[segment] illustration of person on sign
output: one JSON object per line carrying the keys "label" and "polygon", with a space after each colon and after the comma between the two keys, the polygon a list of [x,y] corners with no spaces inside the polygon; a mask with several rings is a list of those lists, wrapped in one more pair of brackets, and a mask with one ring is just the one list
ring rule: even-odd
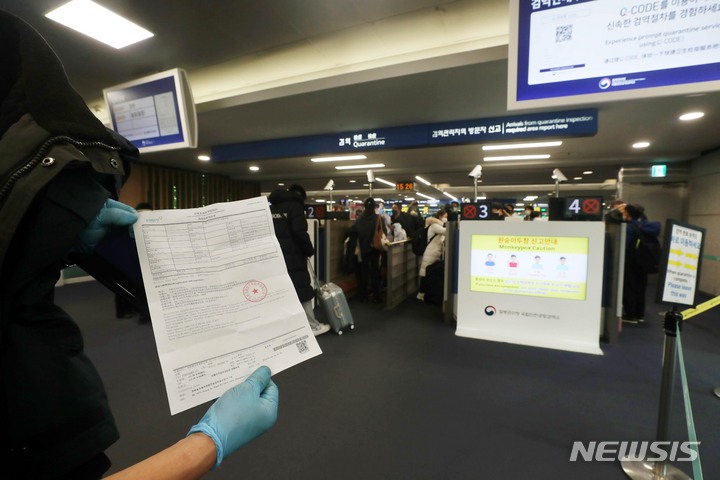
{"label": "illustration of person on sign", "polygon": [[495,266],[494,255],[490,253],[488,254],[487,255],[487,260],[486,258],[485,265],[488,267],[493,267]]}

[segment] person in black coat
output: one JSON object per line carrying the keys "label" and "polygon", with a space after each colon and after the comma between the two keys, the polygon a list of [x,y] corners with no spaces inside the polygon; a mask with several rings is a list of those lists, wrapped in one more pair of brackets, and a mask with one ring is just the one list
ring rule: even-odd
{"label": "person in black coat", "polygon": [[405,231],[408,238],[412,239],[418,227],[412,216],[408,213],[402,211],[402,203],[397,202],[392,205],[392,213],[391,220],[392,224],[399,223]]}
{"label": "person in black coat", "polygon": [[330,330],[330,326],[317,321],[314,315],[312,301],[315,295],[308,269],[308,258],[314,255],[314,248],[307,233],[308,225],[305,216],[304,200],[307,194],[301,185],[292,185],[287,190],[279,189],[272,192],[269,197],[273,219],[275,234],[279,242],[285,261],[288,273],[296,290],[298,297],[306,313],[310,325],[315,335],[320,335]]}
{"label": "person in black coat", "polygon": [[[37,31],[20,19],[0,10],[0,462],[4,478],[95,480],[101,478],[111,465],[105,452],[119,437],[101,377],[84,351],[84,341],[77,323],[54,302],[55,286],[70,252],[91,252],[112,228],[126,228],[138,219],[134,209],[117,201],[123,179],[139,152],[130,142],[103,126],[72,87],[58,58]],[[223,459],[271,426],[277,417],[278,391],[266,366],[259,368],[250,380],[227,390],[183,440],[118,474],[121,478],[197,478],[219,464]]]}
{"label": "person in black coat", "polygon": [[[375,200],[371,197],[364,200],[364,210],[357,220],[355,225],[358,233],[358,239],[361,255],[360,301],[363,302],[368,302],[368,290],[370,285],[372,289],[372,297],[373,303],[381,303],[381,287],[379,265],[381,252],[372,246],[373,239],[378,222],[379,216],[376,212]],[[380,222],[383,229],[384,231],[384,223]]]}

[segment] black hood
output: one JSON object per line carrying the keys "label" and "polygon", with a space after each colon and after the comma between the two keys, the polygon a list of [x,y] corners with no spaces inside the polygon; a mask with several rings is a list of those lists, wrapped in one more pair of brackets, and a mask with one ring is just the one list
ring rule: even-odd
{"label": "black hood", "polygon": [[304,203],[301,197],[297,193],[282,189],[277,189],[272,192],[268,198],[271,204],[278,205],[282,203],[291,202],[298,202],[301,206],[305,204]]}
{"label": "black hood", "polygon": [[0,137],[23,115],[29,113],[38,124],[53,135],[67,135],[79,141],[99,141],[112,145],[117,145],[118,141],[91,112],[82,98],[73,88],[69,82],[63,66],[56,54],[37,31],[22,20],[4,11],[0,11]]}

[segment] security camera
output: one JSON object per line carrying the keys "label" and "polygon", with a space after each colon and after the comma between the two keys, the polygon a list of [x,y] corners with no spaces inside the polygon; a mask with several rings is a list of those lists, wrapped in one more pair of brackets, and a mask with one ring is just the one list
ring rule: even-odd
{"label": "security camera", "polygon": [[567,177],[557,168],[556,167],[553,171],[553,175],[555,179],[559,182],[563,182],[567,181]]}
{"label": "security camera", "polygon": [[481,177],[482,171],[482,166],[480,165],[476,165],[468,175],[468,176],[473,178],[477,178]]}
{"label": "security camera", "polygon": [[372,170],[368,170],[367,172],[367,176],[368,182],[374,182],[375,180],[374,172]]}
{"label": "security camera", "polygon": [[332,190],[334,186],[334,180],[330,179],[323,189],[326,190]]}

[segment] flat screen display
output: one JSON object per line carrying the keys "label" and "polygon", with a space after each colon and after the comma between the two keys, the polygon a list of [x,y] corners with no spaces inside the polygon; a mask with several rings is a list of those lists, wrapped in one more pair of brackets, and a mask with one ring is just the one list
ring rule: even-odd
{"label": "flat screen display", "polygon": [[574,300],[585,300],[587,293],[587,282],[589,239],[584,237],[529,236],[522,235],[471,235],[470,291]]}
{"label": "flat screen display", "polygon": [[704,0],[666,0],[629,2],[625,0],[511,0],[509,56],[508,109],[565,105],[645,97],[705,92],[720,89],[720,6],[719,2]]}
{"label": "flat screen display", "polygon": [[197,146],[197,126],[195,106],[185,71],[178,69],[171,70],[105,89],[104,96],[110,113],[113,129],[130,141],[142,152],[148,152]]}

